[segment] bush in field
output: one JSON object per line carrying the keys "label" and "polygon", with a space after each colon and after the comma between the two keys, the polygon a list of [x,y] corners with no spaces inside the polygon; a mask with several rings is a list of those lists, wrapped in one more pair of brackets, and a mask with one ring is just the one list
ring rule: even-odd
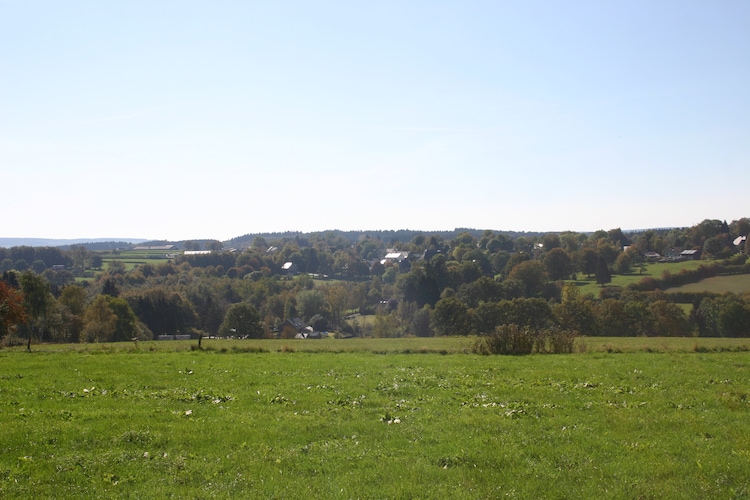
{"label": "bush in field", "polygon": [[537,332],[535,347],[536,352],[542,353],[559,354],[572,353],[574,349],[574,342],[577,334],[572,330],[565,329],[554,326],[552,327],[543,329]]}
{"label": "bush in field", "polygon": [[530,327],[524,327],[514,324],[508,324],[496,327],[494,332],[480,336],[475,345],[474,352],[481,354],[495,354],[518,355],[531,354],[534,344],[534,334]]}
{"label": "bush in field", "polygon": [[493,333],[483,335],[479,337],[474,346],[474,352],[480,354],[526,355],[534,352],[541,353],[569,353],[573,352],[574,341],[576,336],[574,331],[553,327],[536,329],[526,326],[521,326],[514,324],[505,324],[497,327]]}

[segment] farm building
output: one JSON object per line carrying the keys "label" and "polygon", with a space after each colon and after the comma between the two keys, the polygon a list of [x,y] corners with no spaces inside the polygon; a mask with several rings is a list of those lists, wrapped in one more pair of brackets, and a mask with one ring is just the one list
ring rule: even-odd
{"label": "farm building", "polygon": [[683,250],[680,254],[680,257],[682,257],[688,260],[696,260],[700,258],[700,250],[694,249],[685,249],[687,250]]}
{"label": "farm building", "polygon": [[167,245],[145,246],[137,246],[132,249],[134,250],[151,250],[166,251],[173,250],[175,246],[170,244],[171,245]]}
{"label": "farm building", "polygon": [[281,266],[281,270],[284,274],[291,275],[297,274],[297,269],[298,271],[297,265],[290,261],[285,263]]}
{"label": "farm building", "polygon": [[298,334],[308,334],[313,332],[313,328],[305,324],[299,317],[295,317],[286,320],[278,326],[278,332],[281,334],[285,329],[290,330],[294,330]]}

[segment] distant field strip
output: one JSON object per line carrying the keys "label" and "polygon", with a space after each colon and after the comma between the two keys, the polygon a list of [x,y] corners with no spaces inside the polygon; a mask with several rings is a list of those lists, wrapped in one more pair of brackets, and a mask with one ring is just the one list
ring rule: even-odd
{"label": "distant field strip", "polygon": [[669,292],[689,292],[694,293],[703,292],[724,293],[729,292],[739,294],[750,292],[750,274],[742,275],[720,276],[705,279],[699,282],[668,289]]}

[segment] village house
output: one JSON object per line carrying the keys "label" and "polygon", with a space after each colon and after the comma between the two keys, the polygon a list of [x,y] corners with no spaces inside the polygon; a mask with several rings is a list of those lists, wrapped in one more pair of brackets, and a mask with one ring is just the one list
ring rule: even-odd
{"label": "village house", "polygon": [[301,334],[308,334],[313,332],[313,328],[304,323],[299,317],[287,319],[278,326],[277,336],[286,337],[291,337],[293,333],[295,336]]}
{"label": "village house", "polygon": [[281,269],[282,273],[289,276],[297,274],[298,270],[298,267],[293,262],[289,261],[290,262],[285,262],[281,267]]}

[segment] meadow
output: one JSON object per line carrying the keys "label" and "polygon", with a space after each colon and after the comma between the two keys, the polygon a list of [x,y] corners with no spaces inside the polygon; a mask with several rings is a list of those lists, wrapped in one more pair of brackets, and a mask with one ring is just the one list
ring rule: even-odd
{"label": "meadow", "polygon": [[176,252],[148,250],[125,250],[116,253],[108,252],[102,254],[102,269],[108,269],[112,262],[117,262],[123,264],[126,271],[130,271],[141,265],[148,263],[155,266],[166,262],[170,259],[167,256],[168,253],[182,253]]}
{"label": "meadow", "polygon": [[[644,263],[642,270],[636,266],[633,273],[621,275],[613,274],[611,282],[604,286],[609,286],[624,287],[633,283],[636,283],[647,277],[660,278],[665,271],[675,274],[679,273],[682,269],[692,270],[696,269],[702,265],[706,265],[706,261],[698,260],[691,260],[679,262],[658,262]],[[582,273],[578,273],[577,280],[573,281],[579,286],[579,290],[582,295],[590,294],[594,297],[598,297],[602,287],[596,283],[596,279],[593,275],[589,277]]]}
{"label": "meadow", "polygon": [[704,279],[697,283],[693,283],[669,289],[670,292],[691,292],[695,293],[708,292],[721,294],[729,292],[730,293],[741,294],[750,292],[750,274],[720,276]]}
{"label": "meadow", "polygon": [[586,339],[580,353],[570,355],[482,356],[470,354],[470,339],[394,339],[299,341],[204,341],[200,351],[194,342],[36,346],[32,354],[16,348],[0,350],[0,498],[458,498],[748,498],[750,490],[750,344],[747,339]]}

